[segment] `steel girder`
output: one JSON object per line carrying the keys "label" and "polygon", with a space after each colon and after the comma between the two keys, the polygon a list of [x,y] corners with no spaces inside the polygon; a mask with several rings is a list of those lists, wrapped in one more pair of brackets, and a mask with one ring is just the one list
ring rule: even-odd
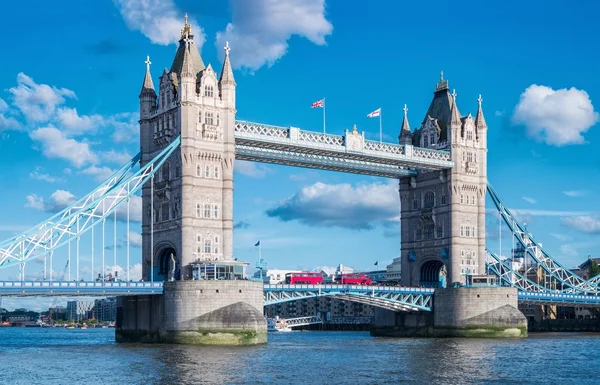
{"label": "steel girder", "polygon": [[399,167],[353,159],[346,159],[330,155],[303,153],[270,148],[255,147],[251,145],[236,144],[236,159],[284,165],[350,173],[377,176],[391,178],[396,178],[415,175],[416,171]]}
{"label": "steel girder", "polygon": [[318,316],[310,316],[308,317],[289,318],[285,319],[285,323],[290,327],[294,327],[315,324],[319,324],[323,323],[323,320]]}
{"label": "steel girder", "polygon": [[502,261],[497,255],[486,248],[486,266],[491,273],[495,275],[500,279],[501,283],[511,287],[515,287],[526,292],[549,292],[550,290],[528,279],[518,272],[512,270],[511,266],[506,263],[508,261]]}
{"label": "steel girder", "polygon": [[142,295],[163,294],[163,289],[162,282],[109,282],[93,281],[89,282],[83,281],[0,281],[0,296],[17,296],[21,297],[36,296],[107,296]]}
{"label": "steel girder", "polygon": [[350,301],[363,303],[396,311],[431,311],[432,307],[432,297],[434,293],[434,289],[417,288],[409,288],[377,286],[343,285],[272,285],[266,284],[264,287],[265,306],[279,303],[323,296],[331,296]]}
{"label": "steel girder", "polygon": [[[404,169],[404,175],[409,175],[418,170],[439,170],[452,168],[454,164],[449,151],[418,148],[403,145],[366,140],[362,134],[346,132],[343,136],[302,130],[292,127],[280,127],[266,124],[243,121],[235,121],[236,158],[271,163],[277,163],[295,166],[321,168],[330,170],[368,174],[369,169],[377,175],[382,176],[380,170],[370,165],[387,166],[397,169]],[[255,149],[252,153],[243,155],[239,152],[248,152],[248,149]],[[390,177],[397,177],[399,171],[395,171]],[[270,151],[259,151],[258,149],[272,150]]]}
{"label": "steel girder", "polygon": [[600,307],[600,298],[599,296],[552,293],[537,293],[518,291],[518,301],[525,304],[546,305],[570,306]]}
{"label": "steel girder", "polygon": [[569,270],[551,257],[533,237],[531,233],[527,232],[524,227],[516,219],[510,211],[504,204],[490,184],[488,183],[487,189],[489,194],[499,213],[517,240],[525,250],[528,255],[548,274],[560,284],[562,292],[571,293],[600,293],[600,289],[597,284],[600,277],[595,277],[593,281],[588,281],[580,277]]}
{"label": "steel girder", "polygon": [[64,245],[73,240],[77,240],[86,232],[101,221],[105,221],[117,208],[128,201],[154,174],[180,144],[180,137],[178,136],[154,158],[136,172],[132,172],[133,167],[138,163],[141,155],[137,155],[125,166],[106,181],[99,187],[67,208],[31,229],[0,244],[0,268],[21,264],[31,259],[35,259],[44,255],[53,253],[55,249]]}

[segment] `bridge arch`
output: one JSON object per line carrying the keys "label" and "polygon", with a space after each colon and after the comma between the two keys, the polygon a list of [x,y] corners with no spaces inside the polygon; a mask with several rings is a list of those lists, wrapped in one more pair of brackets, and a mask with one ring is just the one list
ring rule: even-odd
{"label": "bridge arch", "polygon": [[175,279],[180,279],[180,258],[176,247],[173,243],[169,242],[160,242],[155,248],[154,258],[155,258],[154,274],[155,280],[168,281],[169,263],[171,254],[173,254],[177,262],[175,272]]}
{"label": "bridge arch", "polygon": [[421,264],[415,267],[418,269],[415,275],[419,277],[419,286],[433,288],[439,288],[446,287],[447,283],[446,281],[447,273],[447,269],[445,263],[440,259],[436,257],[424,259]]}

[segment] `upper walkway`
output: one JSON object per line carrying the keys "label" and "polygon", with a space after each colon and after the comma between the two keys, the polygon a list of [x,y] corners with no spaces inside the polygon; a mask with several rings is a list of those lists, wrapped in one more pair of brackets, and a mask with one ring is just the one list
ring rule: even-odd
{"label": "upper walkway", "polygon": [[413,175],[419,170],[436,170],[453,168],[450,151],[420,148],[416,148],[410,145],[403,145],[366,140],[363,133],[359,133],[355,127],[353,131],[346,130],[344,136],[303,130],[293,127],[280,127],[267,124],[242,121],[236,121],[235,128],[236,159],[345,172],[395,178],[402,176]]}

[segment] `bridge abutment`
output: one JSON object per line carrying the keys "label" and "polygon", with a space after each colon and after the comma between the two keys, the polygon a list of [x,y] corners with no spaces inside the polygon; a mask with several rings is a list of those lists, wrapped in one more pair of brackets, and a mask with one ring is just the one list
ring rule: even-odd
{"label": "bridge abutment", "polygon": [[458,288],[436,289],[433,301],[433,313],[395,313],[391,311],[382,309],[376,309],[371,329],[371,335],[378,336],[419,337],[443,337],[518,338],[527,336],[527,321],[525,317],[517,308],[517,288],[495,287],[477,287],[465,288]]}
{"label": "bridge abutment", "polygon": [[118,297],[117,306],[116,342],[172,343],[206,345],[246,345],[267,343],[267,329],[266,320],[263,315],[263,283],[243,280],[231,281],[204,281],[173,281],[164,283],[164,294],[149,296],[145,295],[124,297]]}

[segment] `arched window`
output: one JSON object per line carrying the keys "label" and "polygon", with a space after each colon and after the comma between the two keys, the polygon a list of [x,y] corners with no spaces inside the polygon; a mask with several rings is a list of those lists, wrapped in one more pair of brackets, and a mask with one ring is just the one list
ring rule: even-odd
{"label": "arched window", "polygon": [[202,177],[202,166],[201,164],[197,164],[196,170],[196,174],[198,177]]}
{"label": "arched window", "polygon": [[424,196],[424,208],[433,208],[434,206],[435,201],[434,203],[435,198],[434,193],[430,191],[431,192],[427,192]]}
{"label": "arched window", "polygon": [[219,236],[215,236],[214,238],[214,242],[213,253],[215,254],[219,254]]}
{"label": "arched window", "polygon": [[428,135],[424,135],[423,138],[423,147],[429,147],[429,143],[428,139],[429,139]]}
{"label": "arched window", "polygon": [[211,241],[210,239],[206,239],[204,243],[204,253],[209,254],[212,252],[212,246]]}
{"label": "arched window", "polygon": [[202,208],[203,208],[201,203],[196,203],[196,216],[197,218],[201,218],[202,216]]}
{"label": "arched window", "polygon": [[205,204],[204,207],[204,218],[210,218],[211,216],[211,205],[209,204]]}
{"label": "arched window", "polygon": [[214,218],[217,219],[220,217],[220,209],[219,205],[214,204],[216,205],[212,206],[214,207]]}
{"label": "arched window", "polygon": [[165,162],[162,167],[162,180],[164,181],[169,180],[170,176],[170,166],[169,162]]}
{"label": "arched window", "polygon": [[215,165],[214,168],[214,177],[215,179],[219,179],[219,166]]}
{"label": "arched window", "polygon": [[429,140],[431,145],[435,144],[435,136],[432,132],[430,135],[430,139]]}
{"label": "arched window", "polygon": [[434,225],[432,224],[428,224],[424,226],[424,239],[427,240],[433,239],[434,233]]}
{"label": "arched window", "polygon": [[176,164],[175,169],[175,178],[179,178],[181,175],[180,165],[178,164]]}
{"label": "arched window", "polygon": [[218,112],[216,115],[216,125],[219,126],[220,124],[220,116]]}
{"label": "arched window", "polygon": [[210,177],[210,169],[209,165],[206,165],[205,168],[205,177],[208,178]]}
{"label": "arched window", "polygon": [[214,116],[213,112],[206,112],[205,115],[205,123],[208,125],[214,125]]}

